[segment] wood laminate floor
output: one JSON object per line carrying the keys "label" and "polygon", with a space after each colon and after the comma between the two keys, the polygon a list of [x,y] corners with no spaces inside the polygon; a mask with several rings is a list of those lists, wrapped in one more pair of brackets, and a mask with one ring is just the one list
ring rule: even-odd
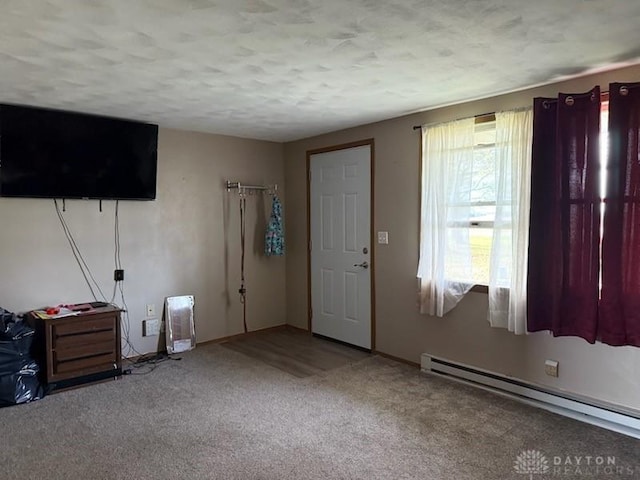
{"label": "wood laminate floor", "polygon": [[221,345],[234,351],[239,352],[300,378],[306,377],[330,370],[367,358],[370,354],[354,348],[319,338],[314,337],[307,333],[290,329],[283,329],[274,331],[260,332],[244,337],[227,341]]}

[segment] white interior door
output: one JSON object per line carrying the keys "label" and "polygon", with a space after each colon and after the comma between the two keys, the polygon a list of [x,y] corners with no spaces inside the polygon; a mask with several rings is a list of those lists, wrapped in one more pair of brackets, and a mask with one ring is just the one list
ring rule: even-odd
{"label": "white interior door", "polygon": [[370,226],[371,192],[371,145],[355,147],[310,155],[311,296],[312,314],[312,332],[364,348],[371,349],[371,230]]}

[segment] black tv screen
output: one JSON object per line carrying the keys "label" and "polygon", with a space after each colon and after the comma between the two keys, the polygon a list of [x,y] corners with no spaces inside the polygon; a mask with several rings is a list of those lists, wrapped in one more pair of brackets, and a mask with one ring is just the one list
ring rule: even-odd
{"label": "black tv screen", "polygon": [[156,196],[157,153],[158,126],[124,120],[39,108],[8,105],[0,105],[0,196],[9,197],[114,199],[129,200],[153,200]]}

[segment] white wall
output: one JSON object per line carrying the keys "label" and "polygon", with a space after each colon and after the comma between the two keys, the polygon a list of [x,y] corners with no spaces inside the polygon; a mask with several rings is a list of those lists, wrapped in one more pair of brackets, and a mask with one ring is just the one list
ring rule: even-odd
{"label": "white wall", "polygon": [[[389,231],[389,245],[376,245],[374,253],[375,274],[376,344],[379,351],[418,363],[423,352],[574,393],[640,410],[640,348],[612,347],[600,344],[591,345],[579,338],[554,338],[545,332],[524,336],[516,336],[504,330],[491,328],[487,321],[487,295],[471,293],[444,319],[419,314],[417,306],[417,286],[416,275],[418,258],[420,189],[420,132],[412,130],[413,125],[451,120],[489,112],[531,105],[534,96],[555,96],[559,92],[582,92],[599,83],[606,90],[610,81],[640,81],[640,66],[520,92],[402,117],[285,144],[285,169],[288,204],[286,211],[288,248],[287,259],[287,323],[303,328],[307,328],[306,213],[306,151],[371,138],[375,141],[375,179],[374,230]],[[554,359],[560,362],[560,378],[545,376],[544,359]]]}
{"label": "white wall", "polygon": [[[242,316],[238,299],[240,250],[237,193],[228,194],[222,184],[228,179],[251,183],[283,183],[282,144],[223,136],[161,129],[159,135],[157,201],[119,202],[121,257],[125,275],[124,287],[131,320],[131,341],[140,353],[156,351],[159,337],[142,337],[142,320],[146,315],[145,305],[154,302],[158,316],[162,313],[164,298],[171,295],[194,294],[196,301],[195,318],[198,343],[242,332]],[[0,307],[18,312],[48,305],[83,302],[93,300],[67,243],[55,212],[52,200],[0,198]],[[248,323],[250,330],[285,324],[285,260],[281,258],[265,258],[262,254],[264,229],[270,209],[270,197],[255,196],[248,199],[247,254]],[[110,299],[113,287],[114,253],[114,202],[103,202],[103,213],[98,211],[98,201],[67,201],[65,217],[86,260],[106,296]]]}

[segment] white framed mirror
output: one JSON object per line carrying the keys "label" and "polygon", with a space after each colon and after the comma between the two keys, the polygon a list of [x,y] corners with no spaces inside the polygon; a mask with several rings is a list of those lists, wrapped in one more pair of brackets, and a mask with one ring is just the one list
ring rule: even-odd
{"label": "white framed mirror", "polygon": [[196,340],[194,322],[194,307],[195,303],[194,296],[190,295],[178,296],[166,297],[165,301],[166,323],[166,346],[168,354],[172,354],[179,353],[193,349],[196,345]]}

